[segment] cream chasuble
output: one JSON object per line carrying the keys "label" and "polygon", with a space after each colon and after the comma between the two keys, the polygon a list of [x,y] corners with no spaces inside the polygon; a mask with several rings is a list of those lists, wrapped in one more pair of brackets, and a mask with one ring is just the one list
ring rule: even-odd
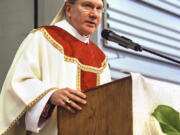
{"label": "cream chasuble", "polygon": [[[80,41],[75,38],[67,32],[60,28],[56,26],[45,26],[31,32],[23,42],[19,49],[17,53],[4,83],[2,91],[0,97],[0,135],[25,135],[25,130],[18,126],[18,122],[21,117],[36,103],[49,92],[53,90],[67,87],[78,90],[82,90],[94,87],[98,85],[103,84],[110,81],[110,74],[105,55],[102,52],[96,45],[91,42],[87,45]],[[46,126],[37,135],[57,135],[56,122],[56,108],[51,117],[47,122]]]}

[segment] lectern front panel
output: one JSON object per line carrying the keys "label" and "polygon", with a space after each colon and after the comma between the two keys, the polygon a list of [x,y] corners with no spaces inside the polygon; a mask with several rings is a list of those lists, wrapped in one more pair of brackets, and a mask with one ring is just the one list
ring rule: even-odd
{"label": "lectern front panel", "polygon": [[61,108],[58,109],[58,135],[132,135],[132,82],[130,77],[112,82],[86,91],[85,92],[87,96],[87,105],[83,106],[83,110],[75,114],[73,114]]}

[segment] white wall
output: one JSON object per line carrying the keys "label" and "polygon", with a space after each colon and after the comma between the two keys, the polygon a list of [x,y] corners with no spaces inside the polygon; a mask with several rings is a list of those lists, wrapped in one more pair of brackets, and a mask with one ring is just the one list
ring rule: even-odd
{"label": "white wall", "polygon": [[[171,4],[161,0],[141,0],[143,1],[135,0],[107,0],[108,7],[105,14],[105,19],[104,23],[103,28],[107,28],[113,31],[122,36],[124,36],[143,46],[169,56],[176,59],[180,60],[180,10],[179,5],[176,0],[172,0]],[[109,42],[102,43],[102,47],[108,56],[110,65],[113,79],[118,79],[127,75],[120,71],[138,72],[147,76],[154,78],[168,81],[176,83],[180,83],[180,64],[176,64],[169,61],[146,52],[136,52],[132,50],[126,49],[114,43],[107,41]],[[100,31],[99,33],[99,39],[100,37]]]}

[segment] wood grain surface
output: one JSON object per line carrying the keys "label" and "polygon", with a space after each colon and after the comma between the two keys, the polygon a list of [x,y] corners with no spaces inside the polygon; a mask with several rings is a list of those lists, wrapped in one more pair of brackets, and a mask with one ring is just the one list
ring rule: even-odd
{"label": "wood grain surface", "polygon": [[112,82],[95,88],[87,90],[85,92],[87,96],[87,100],[88,104],[84,106],[83,105],[83,110],[74,114],[71,113],[61,108],[58,108],[58,135],[132,135],[132,82],[130,77]]}

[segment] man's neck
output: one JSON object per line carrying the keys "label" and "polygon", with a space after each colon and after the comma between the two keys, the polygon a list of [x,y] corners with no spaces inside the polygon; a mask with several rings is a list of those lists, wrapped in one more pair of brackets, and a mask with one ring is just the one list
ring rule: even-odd
{"label": "man's neck", "polygon": [[68,20],[67,22],[65,19],[55,24],[55,26],[57,26],[63,29],[79,40],[85,43],[89,43],[89,36],[83,36],[80,34],[79,33],[69,22],[68,24]]}

